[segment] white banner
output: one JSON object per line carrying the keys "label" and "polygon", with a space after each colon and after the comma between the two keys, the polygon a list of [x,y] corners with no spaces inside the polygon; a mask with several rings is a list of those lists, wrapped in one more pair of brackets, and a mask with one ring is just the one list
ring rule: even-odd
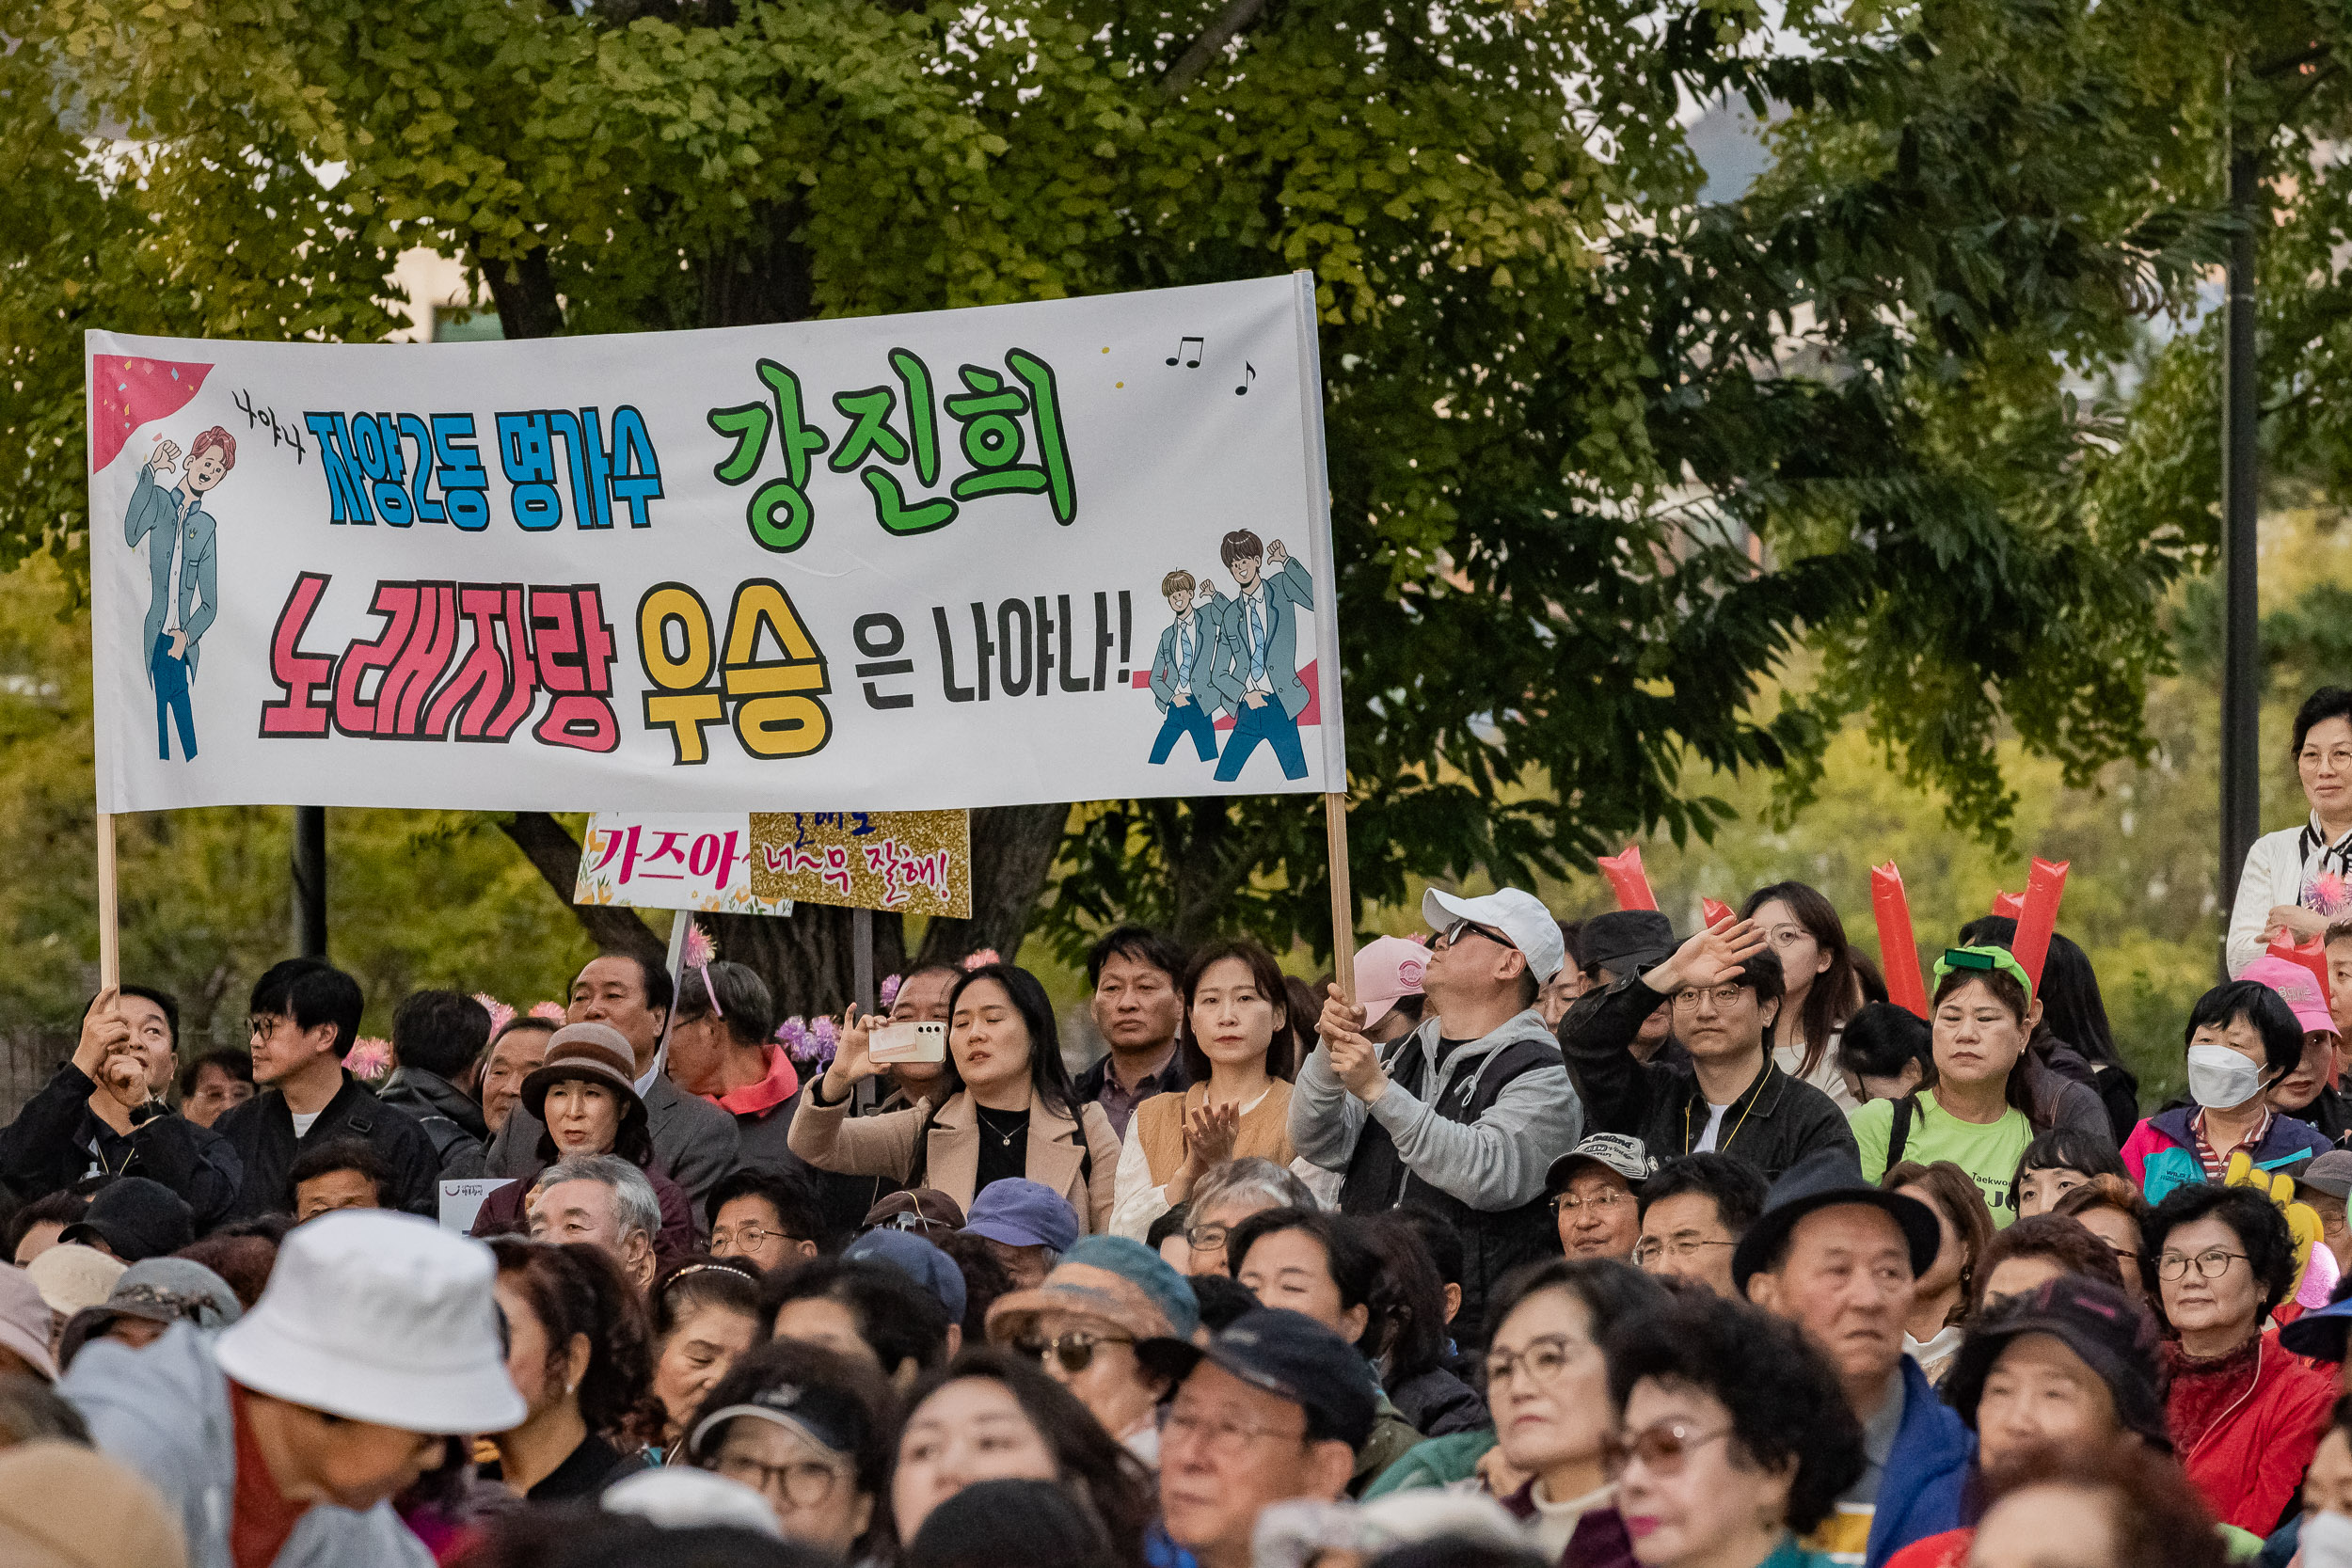
{"label": "white banner", "polygon": [[948,312],[693,332],[433,346],[239,343],[90,334],[92,581],[99,808],[111,812],[233,803],[684,812],[915,810],[1098,799],[1343,789],[1343,748],[1311,277],[1284,278]]}

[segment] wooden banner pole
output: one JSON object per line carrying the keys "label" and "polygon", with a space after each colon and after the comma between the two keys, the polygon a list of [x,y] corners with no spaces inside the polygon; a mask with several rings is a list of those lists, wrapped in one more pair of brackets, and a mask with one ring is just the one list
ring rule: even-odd
{"label": "wooden banner pole", "polygon": [[102,990],[119,986],[120,974],[116,832],[114,815],[100,812],[96,817],[99,932],[99,986]]}
{"label": "wooden banner pole", "polygon": [[1333,955],[1335,989],[1343,1000],[1353,1006],[1357,1000],[1353,965],[1355,950],[1346,817],[1347,797],[1344,791],[1325,793],[1327,855],[1333,929]]}

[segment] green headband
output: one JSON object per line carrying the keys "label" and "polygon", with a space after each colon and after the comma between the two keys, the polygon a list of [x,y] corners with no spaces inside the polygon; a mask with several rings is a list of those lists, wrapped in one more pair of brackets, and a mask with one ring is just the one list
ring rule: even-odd
{"label": "green headband", "polygon": [[1955,972],[2006,972],[2024,988],[2027,1007],[2032,1006],[2036,988],[2022,965],[2008,948],[1982,945],[1948,949],[1933,965],[1932,975],[1939,988],[1945,977]]}

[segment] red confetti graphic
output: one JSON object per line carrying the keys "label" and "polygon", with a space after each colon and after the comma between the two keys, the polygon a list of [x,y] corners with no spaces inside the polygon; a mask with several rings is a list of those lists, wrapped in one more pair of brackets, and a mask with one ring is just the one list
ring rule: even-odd
{"label": "red confetti graphic", "polygon": [[167,418],[192,401],[212,368],[211,364],[101,355],[92,356],[89,369],[93,444],[93,474],[105,468],[117,456],[137,426]]}

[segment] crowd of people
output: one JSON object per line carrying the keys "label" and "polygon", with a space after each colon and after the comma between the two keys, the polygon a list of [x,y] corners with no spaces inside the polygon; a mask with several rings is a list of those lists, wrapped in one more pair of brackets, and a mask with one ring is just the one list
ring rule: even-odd
{"label": "crowd of people", "polygon": [[993,955],[894,979],[880,1015],[846,1012],[815,1053],[787,1047],[769,987],[744,965],[594,958],[561,1006],[513,1017],[458,992],[420,991],[394,1010],[388,1076],[352,1071],[363,999],[355,979],[314,958],[278,963],[251,987],[248,1050],[182,1057],[175,999],[142,984],[102,991],[68,1060],[0,1133],[0,1560],[31,1568],[351,1568],[1068,1563],[1073,1568],[1289,1568],[1450,1563],[1608,1568],[2150,1568],[2352,1563],[2352,1150],[2338,1063],[2352,1005],[2352,692],[2321,691],[2296,726],[2311,823],[2258,845],[2230,938],[2231,971],[2182,1024],[2186,1101],[2143,1114],[2084,951],[2060,934],[2029,970],[2010,919],[1973,921],[1934,960],[1928,1017],[1899,1007],[1826,896],[1784,880],[1689,934],[1648,909],[1563,924],[1529,892],[1426,895],[1424,937],[1368,943],[1344,987],[1306,985],[1246,940],[1185,950],[1142,927],[1109,930],[1087,963],[1103,1057],[1073,1076],[1044,986]]}

